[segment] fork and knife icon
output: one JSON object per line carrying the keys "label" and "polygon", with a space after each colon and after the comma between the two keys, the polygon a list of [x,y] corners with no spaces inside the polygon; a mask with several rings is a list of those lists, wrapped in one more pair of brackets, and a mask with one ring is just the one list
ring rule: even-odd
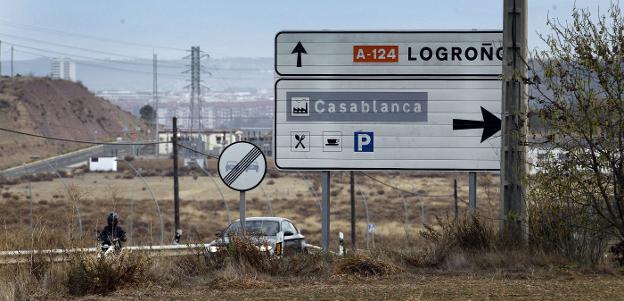
{"label": "fork and knife icon", "polygon": [[305,134],[299,135],[300,134],[295,134],[294,136],[297,141],[297,144],[295,145],[295,149],[299,148],[300,145],[303,149],[305,149],[305,145],[301,142],[305,139],[306,135]]}

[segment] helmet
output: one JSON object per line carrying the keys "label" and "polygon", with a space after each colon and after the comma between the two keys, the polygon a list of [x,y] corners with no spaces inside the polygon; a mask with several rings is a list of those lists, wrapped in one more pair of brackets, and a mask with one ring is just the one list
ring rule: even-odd
{"label": "helmet", "polygon": [[107,218],[108,225],[117,225],[119,219],[119,215],[115,212],[110,212]]}

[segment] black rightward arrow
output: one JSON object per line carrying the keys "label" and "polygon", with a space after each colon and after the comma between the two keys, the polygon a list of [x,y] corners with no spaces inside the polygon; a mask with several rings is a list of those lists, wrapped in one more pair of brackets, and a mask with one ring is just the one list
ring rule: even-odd
{"label": "black rightward arrow", "polygon": [[291,54],[293,54],[297,53],[297,67],[302,67],[301,56],[303,52],[303,54],[307,54],[307,53],[300,41],[299,41],[295,47],[292,51]]}
{"label": "black rightward arrow", "polygon": [[483,121],[468,120],[458,119],[453,119],[453,130],[459,130],[474,129],[483,128],[481,143],[496,133],[501,130],[501,120],[496,116],[482,107],[481,108],[482,115],[483,117]]}

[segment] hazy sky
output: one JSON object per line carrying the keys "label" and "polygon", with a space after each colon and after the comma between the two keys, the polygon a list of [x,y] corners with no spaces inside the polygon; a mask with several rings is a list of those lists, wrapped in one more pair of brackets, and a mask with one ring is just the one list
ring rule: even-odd
{"label": "hazy sky", "polygon": [[[197,44],[214,57],[271,57],[273,53],[273,39],[276,32],[287,29],[351,29],[366,30],[399,29],[411,30],[426,29],[502,29],[502,0],[453,0],[422,1],[416,0],[350,1],[330,0],[302,1],[283,0],[213,1],[102,0],[98,1],[73,0],[0,0],[0,40],[46,49],[101,57],[106,56],[26,40],[22,38],[34,39],[142,57],[151,57],[152,48],[85,39],[64,34],[54,34],[59,31],[110,39],[185,49]],[[547,15],[568,20],[573,3],[578,7],[589,8],[594,12],[599,8],[605,12],[609,5],[609,0],[529,0],[529,47],[542,46],[534,32],[544,32]],[[155,49],[161,58],[180,58],[185,54],[178,50]],[[4,44],[1,55],[6,58],[8,47]]]}

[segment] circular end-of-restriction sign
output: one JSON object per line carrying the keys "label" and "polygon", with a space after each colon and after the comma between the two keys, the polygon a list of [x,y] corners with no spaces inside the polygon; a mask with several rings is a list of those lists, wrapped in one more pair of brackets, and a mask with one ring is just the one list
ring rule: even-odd
{"label": "circular end-of-restriction sign", "polygon": [[218,168],[219,176],[228,187],[238,191],[245,191],[253,189],[260,184],[264,177],[266,172],[266,158],[260,149],[255,145],[248,142],[239,141],[229,145],[222,151],[218,161]]}

